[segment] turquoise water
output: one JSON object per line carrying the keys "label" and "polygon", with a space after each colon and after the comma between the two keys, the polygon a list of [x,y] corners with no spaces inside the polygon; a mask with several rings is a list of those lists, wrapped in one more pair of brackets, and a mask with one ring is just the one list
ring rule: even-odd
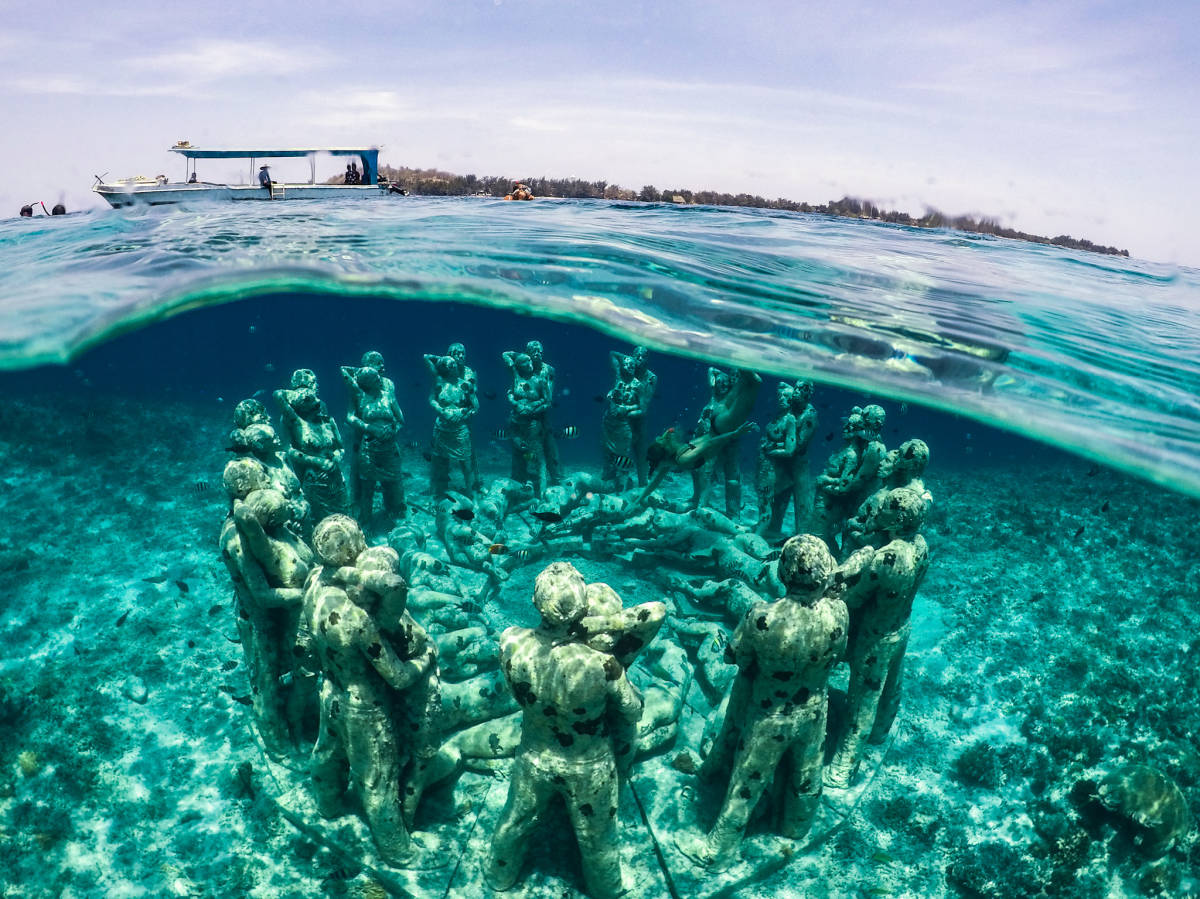
{"label": "turquoise water", "polygon": [[183,310],[249,296],[290,291],[471,302],[594,325],[605,332],[707,360],[742,364],[766,373],[807,376],[963,414],[1048,442],[1191,494],[1200,496],[1200,271],[965,234],[761,210],[569,201],[515,204],[486,200],[399,198],[395,201],[327,206],[298,202],[0,222],[0,369],[63,361],[112,335]]}
{"label": "turquoise water", "polygon": [[[407,422],[401,437],[412,526],[441,559],[429,473],[430,381],[420,357],[462,339],[481,386],[473,434],[485,483],[510,473],[503,351],[539,338],[558,373],[555,423],[565,472],[597,472],[610,351],[645,343],[659,380],[647,433],[692,425],[708,396],[705,362],[744,364],[767,375],[815,376],[819,423],[808,457],[812,475],[839,446],[840,421],[852,405],[883,404],[889,449],[914,436],[929,442],[932,507],[923,529],[933,561],[914,605],[899,721],[849,793],[827,795],[807,841],[780,840],[768,820],[751,824],[739,863],[723,876],[690,865],[673,840],[710,824],[722,796],[706,793],[678,756],[699,753],[706,723],[719,719],[721,652],[738,622],[679,586],[719,577],[715,558],[666,547],[631,551],[621,541],[549,537],[527,511],[500,518],[512,571],[494,595],[478,570],[456,566],[463,588],[448,619],[485,631],[481,662],[460,648],[421,586],[410,594],[439,649],[446,695],[496,673],[489,653],[505,626],[534,624],[533,579],[553,556],[616,588],[625,604],[666,600],[674,617],[629,672],[648,697],[660,686],[682,698],[675,741],[637,761],[618,813],[626,867],[638,899],[796,899],[817,896],[995,897],[1189,895],[1200,889],[1200,845],[1189,837],[1158,859],[1129,846],[1129,829],[1091,816],[1076,794],[1129,765],[1152,765],[1179,786],[1193,815],[1200,814],[1200,640],[1198,634],[1200,479],[1200,272],[955,233],[763,211],[594,202],[397,198],[395,202],[218,206],[0,221],[0,747],[0,896],[489,897],[478,868],[507,795],[508,759],[493,760],[428,795],[415,824],[425,850],[412,868],[382,865],[359,814],[323,820],[309,801],[303,759],[280,765],[263,754],[247,703],[251,687],[217,539],[230,506],[221,484],[235,402],[285,386],[293,368],[312,368],[344,437],[347,398],[336,367],[381,349]],[[569,821],[560,813],[541,829],[518,895],[576,899],[585,893]],[[742,535],[754,524],[756,436],[742,445]],[[676,474],[663,483],[664,500],[684,504],[691,480]],[[767,377],[753,420],[771,418],[775,379]]]}

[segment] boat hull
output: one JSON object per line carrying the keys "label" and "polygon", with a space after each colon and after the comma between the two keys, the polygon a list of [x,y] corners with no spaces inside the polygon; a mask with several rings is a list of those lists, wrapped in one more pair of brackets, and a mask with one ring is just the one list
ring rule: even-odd
{"label": "boat hull", "polygon": [[260,186],[240,185],[170,183],[145,185],[105,184],[94,185],[93,190],[115,208],[203,202],[255,201],[285,200],[372,199],[390,196],[387,185],[359,185],[283,184],[283,195],[273,197],[268,189]]}

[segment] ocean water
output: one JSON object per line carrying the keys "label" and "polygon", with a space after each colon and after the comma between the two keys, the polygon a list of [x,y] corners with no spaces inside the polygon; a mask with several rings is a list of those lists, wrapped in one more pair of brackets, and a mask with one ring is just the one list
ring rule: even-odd
{"label": "ocean water", "polygon": [[[776,378],[813,378],[819,423],[808,457],[814,475],[838,446],[842,419],[853,405],[882,404],[888,448],[918,436],[931,446],[930,570],[915,603],[900,718],[887,745],[873,749],[853,791],[828,797],[808,840],[782,841],[765,817],[751,824],[740,863],[722,876],[698,870],[674,848],[674,835],[708,825],[720,800],[674,763],[681,752],[696,754],[721,694],[707,679],[706,652],[669,623],[657,640],[676,642],[696,680],[683,693],[674,743],[638,762],[621,799],[619,832],[635,896],[850,896],[1183,895],[1197,890],[1194,830],[1159,857],[1138,845],[1136,826],[1079,801],[1085,786],[1135,763],[1154,767],[1178,787],[1193,817],[1200,809],[1197,615],[1200,608],[1200,271],[967,235],[768,211],[591,202],[402,198],[339,207],[293,202],[0,221],[0,440],[5,528],[0,539],[0,896],[488,895],[478,868],[507,792],[507,760],[479,766],[430,794],[415,823],[426,849],[411,870],[382,865],[357,815],[325,821],[305,801],[303,765],[274,763],[261,750],[245,700],[249,687],[218,537],[229,506],[220,485],[235,403],[285,387],[294,368],[313,369],[334,418],[344,422],[347,401],[337,368],[382,350],[407,422],[402,440],[412,527],[432,533],[427,452],[433,417],[422,356],[461,340],[481,385],[474,437],[485,482],[509,474],[503,352],[538,338],[558,371],[554,421],[565,471],[598,472],[604,394],[613,384],[608,352],[647,345],[659,384],[646,431],[691,427],[707,399],[707,365],[751,367],[766,379],[753,419],[768,421]],[[478,571],[459,572],[484,650],[508,624],[533,624],[532,578],[554,556],[613,586],[627,604],[666,599],[684,620],[691,609],[673,576],[699,583],[714,574],[693,561],[567,544],[516,565],[493,596]],[[576,895],[585,889],[565,817],[545,829],[521,880],[527,896]],[[742,440],[742,526],[754,525],[756,434]],[[446,643],[447,682],[464,684],[495,661],[460,662]],[[503,538],[514,546],[537,544],[539,526],[510,516]],[[636,672],[643,691],[670,678],[652,651]],[[668,499],[687,500],[691,483],[677,474],[664,487]],[[714,613],[704,619],[727,636],[737,621]]]}

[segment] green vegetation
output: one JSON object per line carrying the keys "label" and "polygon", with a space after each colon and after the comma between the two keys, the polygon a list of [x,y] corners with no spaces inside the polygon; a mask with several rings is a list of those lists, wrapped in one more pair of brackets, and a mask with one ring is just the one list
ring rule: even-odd
{"label": "green vegetation", "polygon": [[[1129,256],[1128,250],[1097,244],[1065,235],[1049,238],[1002,226],[996,219],[947,215],[931,208],[919,217],[892,210],[882,210],[871,202],[847,196],[841,199],[817,205],[780,198],[772,200],[744,193],[732,194],[708,190],[696,191],[680,188],[660,191],[651,184],[636,192],[605,181],[590,181],[574,178],[555,179],[542,177],[524,180],[536,197],[583,198],[766,208],[880,221],[912,227],[952,229],[1112,255]],[[513,185],[512,179],[494,176],[459,175],[434,169],[395,168],[380,165],[380,177],[398,183],[414,195],[454,196],[475,195],[503,197]]]}

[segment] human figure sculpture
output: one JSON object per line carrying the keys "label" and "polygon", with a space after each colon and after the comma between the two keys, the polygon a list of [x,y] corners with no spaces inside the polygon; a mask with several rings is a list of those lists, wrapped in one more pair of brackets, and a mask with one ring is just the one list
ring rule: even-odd
{"label": "human figure sculpture", "polygon": [[382,493],[384,510],[393,520],[403,515],[407,508],[403,481],[402,458],[398,437],[405,420],[395,398],[394,385],[371,366],[362,366],[346,381],[352,395],[347,420],[357,436],[356,466],[358,518],[369,523],[373,514],[376,488]]}
{"label": "human figure sculpture", "polygon": [[285,454],[285,459],[300,480],[303,493],[311,507],[313,520],[318,521],[331,514],[345,514],[348,510],[349,500],[341,466],[344,451],[339,430],[317,393],[316,380],[311,371],[301,369],[294,374],[291,388],[277,390],[274,395],[281,409],[283,425],[289,436],[291,445]]}
{"label": "human figure sculpture", "polygon": [[811,535],[798,535],[785,543],[779,562],[779,576],[788,591],[782,600],[750,609],[738,627],[726,651],[739,670],[731,692],[720,734],[701,768],[701,777],[711,780],[731,771],[720,813],[707,835],[685,834],[677,838],[678,848],[696,862],[721,870],[735,862],[747,824],[762,794],[780,777],[779,832],[794,840],[808,833],[819,807],[830,673],[845,653],[849,617],[844,602],[828,594],[837,564],[822,541]]}
{"label": "human figure sculpture", "polygon": [[508,578],[508,574],[499,564],[500,556],[492,551],[492,547],[503,544],[502,535],[487,536],[473,526],[474,515],[470,507],[451,500],[444,500],[437,506],[435,518],[438,536],[445,547],[449,560],[456,565],[481,572],[487,576],[489,584],[489,592]]}
{"label": "human figure sculpture", "polygon": [[617,383],[628,382],[636,386],[638,408],[639,414],[630,417],[630,425],[632,432],[632,451],[630,455],[636,466],[638,487],[645,487],[648,476],[645,428],[646,416],[657,387],[657,375],[648,368],[648,349],[638,345],[630,356],[611,350],[610,357]]}
{"label": "human figure sculpture", "polygon": [[[449,345],[445,355],[449,356],[457,362],[460,370],[460,380],[469,387],[478,401],[478,382],[475,370],[466,363],[466,350],[464,344],[456,342]],[[472,439],[470,466],[471,479],[470,483],[473,491],[477,493],[482,489],[483,485],[480,472],[476,448]],[[427,355],[426,360],[428,364],[431,357]],[[435,383],[439,376],[435,373]]]}
{"label": "human figure sculpture", "polygon": [[553,403],[556,374],[554,367],[545,361],[543,345],[538,341],[532,340],[526,343],[525,354],[530,357],[533,378],[543,383],[548,405],[543,417],[542,438],[549,486],[560,483],[562,477],[556,440],[549,419],[549,411]]}
{"label": "human figure sculpture", "polygon": [[259,462],[266,472],[270,485],[284,495],[288,503],[289,519],[298,532],[305,532],[310,518],[310,505],[304,496],[300,480],[280,453],[281,445],[275,430],[268,422],[255,422],[233,432],[239,436],[235,444],[240,446],[243,453]]}
{"label": "human figure sculpture", "polygon": [[[350,413],[357,413],[356,404],[359,394],[355,381],[359,370],[366,367],[374,368],[380,374],[383,393],[395,399],[394,383],[386,376],[384,357],[377,351],[371,350],[364,352],[358,366],[346,365],[340,366],[340,372],[349,393]],[[350,464],[349,481],[351,505],[357,510],[360,505],[360,480],[358,471],[362,433],[351,427],[349,452]]]}
{"label": "human figure sculpture", "polygon": [[929,447],[923,440],[912,439],[889,451],[880,465],[878,475],[881,486],[862,503],[856,513],[847,523],[842,539],[846,550],[853,551],[865,545],[867,524],[873,513],[878,510],[885,496],[893,489],[900,487],[909,487],[923,496],[927,505],[932,505],[932,496],[926,488],[922,477],[929,462]]}
{"label": "human figure sculpture", "polygon": [[[761,378],[756,373],[740,368],[730,374],[710,367],[708,374],[710,389],[710,400],[704,408],[696,428],[696,435],[725,435],[734,432],[748,420],[761,385]],[[725,513],[736,521],[741,515],[741,485],[738,442],[735,438],[722,444],[715,456],[708,460],[705,466],[696,470],[694,476],[697,505],[704,505],[717,479],[724,483]]]}
{"label": "human figure sculpture", "polygon": [[579,846],[587,892],[594,899],[612,899],[625,891],[617,834],[618,772],[613,730],[625,733],[639,721],[643,705],[616,657],[588,646],[574,632],[589,610],[587,587],[581,574],[568,563],[556,562],[547,567],[535,581],[533,601],[542,619],[537,629],[508,628],[501,637],[502,670],[522,709],[522,736],[510,777],[509,791],[484,866],[484,878],[493,889],[506,890],[517,882],[532,836],[548,803],[558,794],[564,801]]}
{"label": "human figure sculpture", "polygon": [[320,565],[305,587],[303,628],[322,671],[320,732],[310,763],[313,793],[319,813],[330,819],[344,812],[343,797],[352,783],[380,856],[388,864],[402,866],[411,856],[410,834],[405,824],[401,795],[401,762],[395,714],[399,694],[422,681],[432,661],[428,652],[405,660],[381,630],[375,617],[383,600],[400,586],[376,583],[355,593],[360,603],[353,602],[347,588],[356,586],[341,570],[354,565],[367,548],[359,525],[346,516],[334,515],[321,521],[314,530],[313,539]]}
{"label": "human figure sculpture", "polygon": [[479,482],[478,471],[473,468],[474,452],[469,424],[479,407],[473,383],[464,380],[460,363],[453,356],[443,356],[429,363],[437,378],[429,402],[435,413],[435,420],[431,446],[431,490],[435,499],[444,495],[449,488],[451,468],[455,467],[461,472],[464,492],[472,496]]}
{"label": "human figure sculpture", "polygon": [[757,532],[771,540],[780,537],[784,518],[789,505],[793,506],[794,533],[800,531],[807,513],[808,501],[805,493],[807,483],[807,452],[816,427],[817,415],[809,401],[813,390],[810,382],[800,381],[793,385],[782,381],[777,389],[778,407],[776,416],[763,429],[756,481],[759,510]]}
{"label": "human figure sculpture", "polygon": [[292,753],[303,736],[303,715],[312,700],[295,684],[286,686],[293,669],[292,649],[300,616],[304,581],[314,560],[312,552],[287,526],[290,513],[286,499],[279,491],[266,487],[251,490],[242,500],[232,493],[232,512],[221,531],[220,540],[223,561],[233,580],[237,613],[236,621],[251,685],[251,703],[262,740],[269,754],[279,759]]}
{"label": "human figure sculpture", "polygon": [[904,656],[910,631],[912,603],[928,568],[928,546],[918,532],[928,507],[923,496],[909,487],[890,490],[866,524],[867,538],[879,548],[868,545],[852,554],[838,571],[838,579],[845,587],[843,598],[850,609],[850,640],[847,654],[850,670],[847,698],[848,727],[825,774],[826,783],[839,787],[849,786],[862,760],[866,742],[883,743],[898,713]]}
{"label": "human figure sculpture", "polygon": [[868,406],[864,408],[854,407],[842,426],[844,446],[830,457],[822,474],[816,478],[816,505],[814,514],[820,523],[823,537],[832,552],[839,554],[842,548],[840,541],[848,520],[876,486],[879,468],[887,452],[879,437],[883,423],[883,410],[877,406]]}
{"label": "human figure sculpture", "polygon": [[606,395],[606,404],[602,422],[602,462],[601,480],[609,489],[622,490],[630,480],[629,471],[634,465],[634,429],[633,422],[641,416],[641,406],[637,384],[631,380],[618,382]]}
{"label": "human figure sculpture", "polygon": [[513,384],[506,395],[510,404],[509,435],[512,445],[512,460],[511,477],[518,482],[531,482],[535,495],[540,496],[549,479],[546,451],[546,418],[551,402],[551,395],[547,379],[535,376],[532,360],[527,354],[506,352],[504,357],[512,372]]}
{"label": "human figure sculpture", "polygon": [[270,487],[271,483],[265,467],[256,459],[250,456],[244,456],[228,461],[223,470],[222,479],[223,485],[231,501],[230,508],[231,512],[233,500],[245,499],[248,494],[254,490]]}

